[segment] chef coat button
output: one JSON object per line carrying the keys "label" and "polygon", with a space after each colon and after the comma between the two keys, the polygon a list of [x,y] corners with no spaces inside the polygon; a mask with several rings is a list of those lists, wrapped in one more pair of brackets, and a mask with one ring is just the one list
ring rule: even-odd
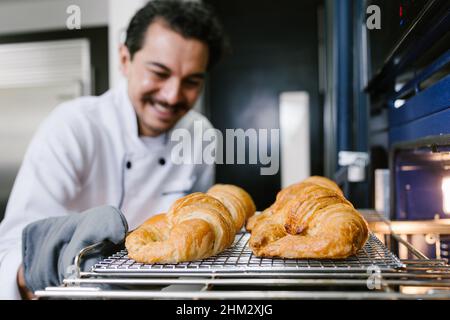
{"label": "chef coat button", "polygon": [[127,169],[131,169],[132,165],[133,164],[129,161],[126,162],[126,167]]}
{"label": "chef coat button", "polygon": [[165,165],[166,162],[164,158],[160,158],[159,160],[159,164],[161,165]]}

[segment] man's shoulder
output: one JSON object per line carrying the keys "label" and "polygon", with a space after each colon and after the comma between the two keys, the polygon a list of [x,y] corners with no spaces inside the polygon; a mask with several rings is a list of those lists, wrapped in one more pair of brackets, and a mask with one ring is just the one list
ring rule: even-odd
{"label": "man's shoulder", "polygon": [[101,106],[105,105],[104,101],[108,100],[109,92],[107,92],[100,96],[85,96],[79,97],[69,101],[64,102],[57,106],[53,111],[53,115],[64,118],[71,118],[74,116],[85,117],[85,116],[89,117],[93,114],[100,111]]}
{"label": "man's shoulder", "polygon": [[85,96],[61,103],[53,109],[53,110],[40,125],[38,133],[46,137],[49,135],[61,135],[61,139],[69,134],[79,138],[85,134],[90,134],[90,132],[100,126],[102,116],[101,113],[102,105],[107,105],[105,97],[106,93],[101,96]]}
{"label": "man's shoulder", "polygon": [[77,131],[82,128],[95,127],[99,127],[111,113],[112,107],[112,100],[111,92],[109,91],[100,96],[82,96],[62,103],[55,107],[43,123],[43,127],[54,127],[63,125],[69,129]]}

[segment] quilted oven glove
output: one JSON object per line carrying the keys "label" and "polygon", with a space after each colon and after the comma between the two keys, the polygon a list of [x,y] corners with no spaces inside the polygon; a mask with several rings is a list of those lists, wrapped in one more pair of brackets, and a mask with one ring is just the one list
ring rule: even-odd
{"label": "quilted oven glove", "polygon": [[[73,269],[74,259],[81,249],[93,244],[104,241],[111,246],[120,244],[124,239],[128,230],[127,222],[120,210],[110,206],[100,206],[81,213],[62,217],[53,217],[37,221],[28,225],[24,230],[22,236],[22,250],[25,281],[28,289],[32,291],[41,290],[48,286],[57,286],[61,284],[64,278],[68,277]],[[81,270],[85,271],[90,269],[94,264],[107,255],[106,250],[107,244],[103,249],[82,259]]]}

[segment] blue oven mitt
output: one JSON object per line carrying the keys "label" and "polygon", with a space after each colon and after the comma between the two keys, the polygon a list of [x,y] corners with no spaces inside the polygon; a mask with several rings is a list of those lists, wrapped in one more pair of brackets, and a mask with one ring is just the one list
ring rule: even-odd
{"label": "blue oven mitt", "polygon": [[[68,277],[73,270],[74,259],[81,249],[93,244],[104,241],[112,245],[121,243],[124,239],[128,230],[127,222],[120,210],[110,206],[102,206],[91,209],[79,214],[73,214],[62,217],[53,217],[37,221],[28,225],[24,230],[22,236],[22,250],[25,282],[28,289],[32,291],[41,290],[48,286],[57,286],[61,284],[64,278]],[[103,258],[106,253],[101,251],[82,260],[81,270],[86,271],[98,261]]]}

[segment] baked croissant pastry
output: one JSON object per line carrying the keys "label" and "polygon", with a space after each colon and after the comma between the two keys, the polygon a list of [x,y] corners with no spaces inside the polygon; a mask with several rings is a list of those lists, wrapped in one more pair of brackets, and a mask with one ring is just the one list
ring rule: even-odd
{"label": "baked croissant pastry", "polygon": [[368,239],[368,226],[366,221],[343,195],[338,186],[332,181],[322,177],[311,177],[300,183],[292,185],[280,191],[277,195],[275,203],[258,216],[251,217],[246,227],[251,233],[249,244],[254,254],[261,257],[308,258],[321,258],[336,259],[345,258],[356,253]]}
{"label": "baked croissant pastry", "polygon": [[128,256],[138,262],[147,263],[175,263],[203,259],[221,252],[232,244],[236,234],[243,226],[249,217],[255,213],[255,205],[250,195],[242,189],[233,185],[224,185],[218,184],[209,189],[207,193],[194,193],[179,199],[175,201],[167,213],[158,214],[150,218],[127,236],[125,243],[128,252]]}

